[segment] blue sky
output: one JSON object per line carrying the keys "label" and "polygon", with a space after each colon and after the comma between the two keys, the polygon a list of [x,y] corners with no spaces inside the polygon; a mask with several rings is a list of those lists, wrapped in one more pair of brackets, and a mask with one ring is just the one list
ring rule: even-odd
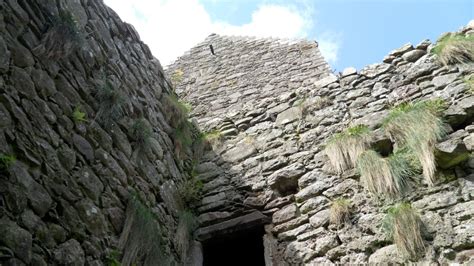
{"label": "blue sky", "polygon": [[341,71],[346,67],[353,66],[359,69],[368,64],[380,62],[386,54],[408,42],[416,44],[424,39],[436,40],[443,32],[454,31],[467,24],[474,16],[474,0],[307,0],[181,0],[105,0],[124,20],[133,24],[156,57],[165,65],[169,63],[212,33],[227,35],[246,35],[262,37],[305,38],[317,40],[324,55],[334,69]]}

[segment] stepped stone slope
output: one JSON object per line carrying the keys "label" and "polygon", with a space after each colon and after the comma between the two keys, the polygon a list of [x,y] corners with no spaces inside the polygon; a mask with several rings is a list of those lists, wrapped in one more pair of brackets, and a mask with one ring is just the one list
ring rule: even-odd
{"label": "stepped stone slope", "polygon": [[[379,145],[385,146],[388,141],[379,126],[391,107],[403,102],[425,99],[443,98],[449,104],[444,117],[452,128],[450,134],[436,146],[439,167],[446,168],[444,174],[452,178],[440,178],[432,188],[422,183],[404,198],[417,209],[426,228],[425,237],[427,248],[419,262],[458,263],[474,262],[474,150],[474,95],[464,79],[474,72],[474,63],[446,66],[440,65],[429,51],[433,45],[427,40],[415,46],[408,44],[391,52],[382,63],[370,65],[360,70],[349,68],[338,74],[332,74],[318,52],[317,44],[305,41],[291,43],[273,39],[259,39],[212,35],[174,62],[166,71],[173,82],[179,95],[193,106],[192,115],[204,131],[213,132],[224,137],[223,141],[214,141],[214,153],[204,156],[195,171],[204,183],[205,196],[199,206],[201,227],[197,232],[197,238],[203,240],[230,230],[229,225],[239,220],[243,224],[254,221],[248,217],[257,210],[271,218],[264,237],[266,265],[313,265],[339,263],[407,263],[406,259],[398,254],[395,246],[383,231],[382,224],[389,202],[380,201],[363,189],[354,170],[338,176],[330,171],[327,159],[323,152],[324,143],[334,134],[352,125],[363,124],[380,133]],[[329,224],[329,204],[340,197],[349,198],[353,209],[349,224],[339,227]],[[462,32],[472,35],[474,28],[467,27]],[[456,161],[456,165],[442,163]]]}
{"label": "stepped stone slope", "polygon": [[[174,246],[173,239],[176,229],[176,210],[163,203],[163,184],[184,179],[180,161],[176,159],[170,135],[172,131],[167,116],[163,110],[163,98],[170,90],[160,63],[155,59],[132,26],[121,21],[117,14],[98,0],[58,1],[0,0],[0,155],[16,156],[16,161],[5,170],[3,163],[0,170],[0,265],[107,265],[119,250],[118,240],[122,231],[131,192],[135,191],[159,218],[166,248],[164,252],[177,263],[181,260]],[[71,55],[61,59],[48,59],[39,47],[52,22],[64,10],[70,11],[77,21],[78,30],[83,38],[79,48],[74,51],[70,45],[63,52]],[[96,121],[97,116],[102,104],[96,95],[98,89],[108,86],[123,95],[123,117],[106,124]],[[139,146],[130,129],[135,119],[145,118],[151,126],[149,142],[151,149],[142,157],[139,153]],[[74,119],[74,110],[80,110],[85,116]],[[54,39],[60,52],[63,40]]]}

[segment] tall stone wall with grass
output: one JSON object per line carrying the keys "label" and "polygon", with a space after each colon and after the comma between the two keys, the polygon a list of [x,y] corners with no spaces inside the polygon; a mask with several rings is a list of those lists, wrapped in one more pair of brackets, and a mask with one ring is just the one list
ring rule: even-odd
{"label": "tall stone wall with grass", "polygon": [[405,263],[409,261],[448,263],[466,263],[474,261],[474,139],[473,42],[474,24],[442,38],[436,43],[424,41],[416,45],[407,44],[386,56],[383,63],[370,65],[360,70],[349,68],[338,74],[331,72],[319,53],[316,43],[212,35],[173,63],[167,71],[179,95],[192,106],[191,116],[195,118],[204,133],[202,137],[213,146],[212,152],[204,155],[200,163],[193,166],[193,174],[203,182],[204,197],[198,207],[200,227],[196,232],[196,238],[204,240],[226,229],[224,223],[258,210],[271,218],[264,237],[266,265],[313,265],[339,263]]}
{"label": "tall stone wall with grass", "polygon": [[182,106],[173,94],[159,62],[154,58],[133,27],[121,21],[117,14],[105,5],[102,0],[52,1],[0,0],[0,265],[120,265],[140,265],[177,264],[183,262],[191,219],[179,194],[186,186],[186,169],[177,153],[177,121],[186,121]]}

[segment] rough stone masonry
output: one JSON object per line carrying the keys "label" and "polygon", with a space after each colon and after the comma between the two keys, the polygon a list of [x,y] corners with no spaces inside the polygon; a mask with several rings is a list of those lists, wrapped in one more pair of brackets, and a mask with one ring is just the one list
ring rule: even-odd
{"label": "rough stone masonry", "polygon": [[[418,210],[426,227],[428,248],[421,262],[466,263],[473,260],[474,246],[474,124],[474,97],[462,79],[474,72],[473,64],[462,64],[446,67],[439,66],[429,51],[432,45],[425,41],[415,46],[407,45],[391,52],[381,64],[371,65],[359,71],[348,69],[338,75],[333,74],[319,52],[315,42],[249,38],[212,35],[175,62],[165,72],[131,25],[125,23],[100,0],[0,0],[0,214],[0,265],[114,265],[120,258],[119,238],[123,234],[129,199],[135,192],[152,212],[161,229],[163,248],[170,265],[201,264],[202,256],[198,241],[256,222],[265,223],[265,260],[267,265],[310,265],[340,263],[406,263],[382,230],[381,223],[385,213],[384,205],[362,189],[356,173],[335,175],[327,171],[327,160],[321,152],[325,141],[334,133],[353,124],[366,124],[375,129],[391,106],[403,101],[439,97],[448,101],[449,107],[445,114],[453,131],[436,147],[448,162],[469,154],[469,159],[447,167],[453,178],[441,180],[433,187],[420,186],[408,198]],[[193,106],[192,116],[204,132],[218,130],[224,138],[202,157],[193,170],[203,183],[204,196],[197,207],[199,228],[195,233],[197,240],[187,257],[179,253],[174,237],[178,226],[176,207],[167,200],[172,187],[189,176],[175,149],[170,114],[166,112],[165,98],[173,92],[170,80],[174,83],[176,92]],[[328,208],[331,201],[342,196],[349,198],[355,209],[348,225],[337,229],[328,223]],[[66,11],[73,16],[77,27],[74,31],[55,31],[67,38],[80,32],[79,43],[48,42],[48,35]],[[143,155],[133,127],[138,118],[146,120],[151,130],[147,135],[149,148]],[[101,97],[99,91],[105,88],[116,91],[123,102]],[[103,107],[120,104],[118,115]],[[57,50],[45,53],[45,44],[53,45]],[[473,29],[468,27],[463,32],[472,34]],[[102,119],[106,113],[112,121]],[[214,55],[208,49],[213,45]]]}
{"label": "rough stone masonry", "polygon": [[[199,208],[201,227],[197,232],[198,238],[205,239],[228,229],[227,223],[255,210],[272,217],[271,223],[266,225],[265,246],[266,265],[304,265],[364,263],[406,263],[407,259],[398,254],[395,246],[382,229],[382,223],[388,206],[365,191],[360,184],[358,174],[352,171],[339,176],[329,171],[327,159],[322,151],[325,143],[334,133],[353,125],[365,125],[379,133],[381,123],[391,107],[403,102],[439,98],[444,99],[449,105],[444,117],[451,127],[451,133],[437,145],[438,166],[447,170],[454,177],[437,183],[434,187],[420,186],[406,197],[419,212],[426,229],[427,250],[418,263],[472,263],[474,258],[474,165],[473,149],[474,129],[474,97],[464,79],[474,72],[474,63],[445,66],[440,65],[429,51],[434,46],[427,40],[415,45],[408,44],[391,52],[382,63],[370,65],[360,70],[349,68],[338,74],[333,74],[321,56],[316,42],[220,36],[212,34],[204,41],[179,58],[166,71],[173,81],[179,95],[193,106],[192,114],[204,132],[219,132],[223,140],[215,146],[214,154],[205,158],[197,168],[200,178],[204,181],[205,196]],[[349,224],[340,229],[328,223],[330,202],[342,197],[349,199],[354,209]],[[468,34],[474,34],[473,23],[459,31]],[[381,145],[389,141],[380,134]],[[213,45],[215,56],[208,50],[209,45]],[[461,163],[454,166],[449,164],[459,159]]]}

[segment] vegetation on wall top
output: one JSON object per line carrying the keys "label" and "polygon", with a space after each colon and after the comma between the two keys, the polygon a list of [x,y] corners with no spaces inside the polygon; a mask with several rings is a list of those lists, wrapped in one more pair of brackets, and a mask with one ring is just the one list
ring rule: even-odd
{"label": "vegetation on wall top", "polygon": [[466,35],[459,33],[449,33],[438,40],[436,45],[431,51],[432,53],[437,55],[438,59],[443,65],[447,65],[451,64],[473,62],[474,60],[474,35]]}

